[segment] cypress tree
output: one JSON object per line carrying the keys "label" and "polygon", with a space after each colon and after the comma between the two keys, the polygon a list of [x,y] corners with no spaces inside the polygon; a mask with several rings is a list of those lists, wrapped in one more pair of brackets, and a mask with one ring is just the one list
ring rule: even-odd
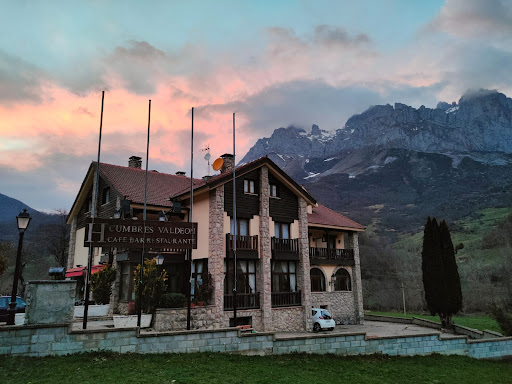
{"label": "cypress tree", "polygon": [[462,309],[462,295],[460,279],[456,262],[454,249],[449,229],[445,221],[443,220],[440,225],[440,232],[442,252],[442,258],[444,266],[444,279],[446,286],[446,295],[447,301],[443,310],[443,314],[445,318],[445,322],[450,325],[452,325],[451,316]]}
{"label": "cypress tree", "polygon": [[422,267],[425,298],[429,310],[432,315],[439,315],[443,326],[451,327],[451,317],[462,308],[462,296],[460,283],[453,246],[448,228],[444,220],[439,226],[436,219],[429,217],[425,225],[422,252]]}

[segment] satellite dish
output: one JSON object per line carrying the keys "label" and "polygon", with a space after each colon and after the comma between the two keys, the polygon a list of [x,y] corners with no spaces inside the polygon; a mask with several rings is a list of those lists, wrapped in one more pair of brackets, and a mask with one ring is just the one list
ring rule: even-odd
{"label": "satellite dish", "polygon": [[211,157],[210,153],[206,153],[204,157],[204,159],[208,161],[208,159],[209,161]]}
{"label": "satellite dish", "polygon": [[217,158],[212,165],[212,168],[216,171],[220,170],[223,165],[224,162],[222,158]]}

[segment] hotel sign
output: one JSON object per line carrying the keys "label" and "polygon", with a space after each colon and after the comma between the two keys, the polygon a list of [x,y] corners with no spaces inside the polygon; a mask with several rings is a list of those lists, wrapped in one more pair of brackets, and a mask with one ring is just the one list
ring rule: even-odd
{"label": "hotel sign", "polygon": [[87,220],[86,231],[84,242],[84,246],[103,247],[132,248],[142,248],[144,243],[146,248],[160,249],[197,249],[197,223],[149,221],[122,219],[94,219],[94,225],[91,218]]}

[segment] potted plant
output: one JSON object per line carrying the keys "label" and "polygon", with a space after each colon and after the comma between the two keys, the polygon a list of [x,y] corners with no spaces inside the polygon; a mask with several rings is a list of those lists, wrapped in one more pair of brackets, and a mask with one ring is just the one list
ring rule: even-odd
{"label": "potted plant", "polygon": [[[139,297],[140,271],[140,265],[137,266],[134,275],[135,303],[136,313],[140,307],[143,314],[141,318],[141,328],[149,327],[151,323],[152,315],[156,310],[160,302],[161,297],[165,291],[165,270],[159,272],[156,263],[156,258],[145,260],[144,265],[142,291],[141,297]],[[127,327],[135,327],[137,324],[137,315],[126,316],[116,315],[114,318],[114,325],[116,328]]]}
{"label": "potted plant", "polygon": [[196,294],[194,296],[194,302],[199,306],[203,306],[210,303],[211,298],[213,294],[213,281],[212,277],[209,272],[202,280],[199,284],[197,288]]}
{"label": "potted plant", "polygon": [[[107,316],[110,309],[110,298],[112,291],[112,284],[116,278],[116,270],[109,265],[106,266],[106,267],[96,273],[91,275],[91,279],[90,281],[92,294],[94,299],[95,305],[89,305],[88,310],[88,316],[95,317]],[[84,317],[84,306],[75,306],[74,317]]]}

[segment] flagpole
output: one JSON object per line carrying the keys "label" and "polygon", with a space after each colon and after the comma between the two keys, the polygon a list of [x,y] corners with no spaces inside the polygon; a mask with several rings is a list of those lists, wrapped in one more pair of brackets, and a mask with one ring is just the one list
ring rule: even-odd
{"label": "flagpole", "polygon": [[145,180],[144,202],[143,217],[143,225],[144,229],[143,234],[143,239],[141,257],[140,277],[139,281],[138,292],[139,301],[137,319],[137,326],[140,330],[141,323],[142,309],[142,304],[143,300],[142,296],[143,288],[143,274],[144,268],[145,246],[145,230],[146,224],[147,202],[148,176],[148,162],[149,154],[150,132],[150,126],[151,104],[151,100],[149,100],[148,120],[147,141],[146,161]]}
{"label": "flagpole", "polygon": [[233,113],[233,205],[234,227],[234,239],[233,243],[234,261],[234,277],[233,300],[233,314],[234,324],[235,328],[238,324],[237,323],[237,249],[236,245],[237,239],[237,230],[238,228],[236,208],[236,172],[235,170],[236,166],[235,143],[235,113]]}
{"label": "flagpole", "polygon": [[[193,217],[193,153],[194,131],[194,107],[192,107],[191,112],[191,161],[190,190],[190,208],[188,217],[188,221],[192,223]],[[188,260],[189,282],[188,287],[187,310],[187,330],[190,330],[191,322],[191,308],[192,270],[192,249],[189,249],[187,253],[188,253]]]}
{"label": "flagpole", "polygon": [[83,325],[83,329],[87,329],[88,310],[90,294],[90,278],[91,274],[93,257],[92,236],[92,230],[94,223],[94,219],[96,215],[98,192],[100,165],[101,140],[102,136],[102,123],[103,119],[104,99],[104,95],[105,91],[102,91],[101,113],[100,118],[100,125],[98,147],[97,162],[96,169],[95,182],[94,189],[92,197],[92,210],[91,214],[92,222],[89,227],[89,244],[88,259],[86,281],[85,303],[84,310]]}

